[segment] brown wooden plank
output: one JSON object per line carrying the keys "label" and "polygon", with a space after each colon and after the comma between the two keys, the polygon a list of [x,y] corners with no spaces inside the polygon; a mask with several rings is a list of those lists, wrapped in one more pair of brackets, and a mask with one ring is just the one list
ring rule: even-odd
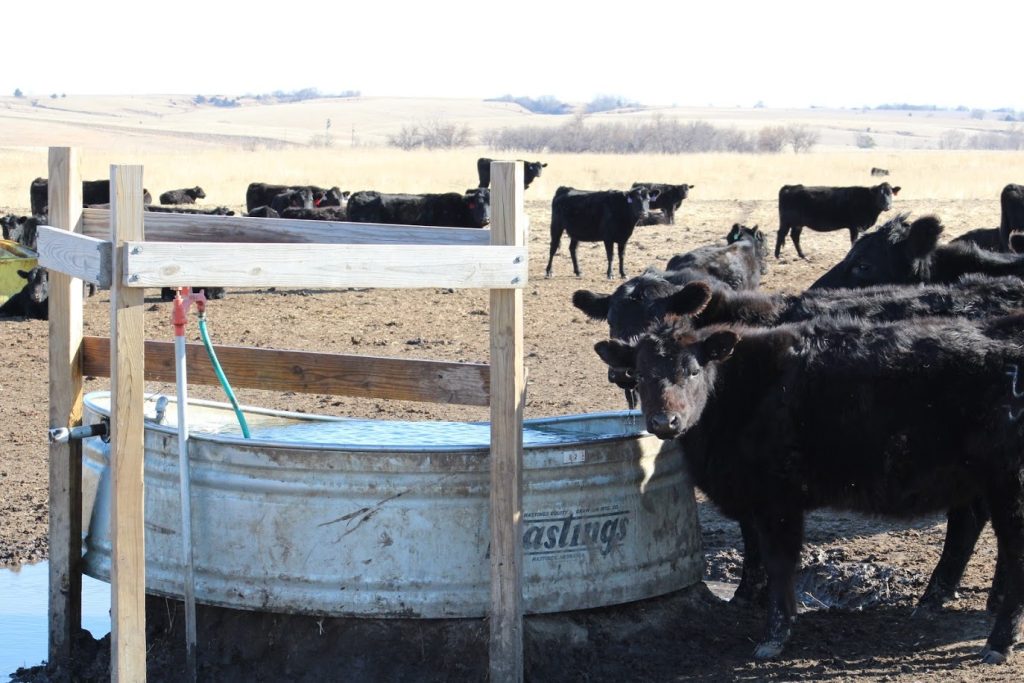
{"label": "brown wooden plank", "polygon": [[124,265],[122,246],[126,240],[144,240],[142,213],[143,201],[142,166],[111,166],[111,239],[112,243],[111,326],[110,364],[112,381],[111,420],[112,502],[111,513],[112,541],[111,591],[112,653],[111,676],[114,682],[134,683],[146,681],[144,491],[143,471],[144,455],[143,424],[144,372],[144,289],[123,286]]}
{"label": "brown wooden plank", "polygon": [[[411,401],[486,406],[490,400],[489,365],[481,364],[362,356],[218,345],[213,345],[219,361],[232,387]],[[147,341],[145,345],[145,378],[149,381],[175,382],[173,342]],[[83,372],[89,376],[110,376],[109,338],[85,337],[83,341]],[[202,344],[187,344],[186,351],[189,384],[214,385],[219,383]]]}
{"label": "brown wooden plank", "polygon": [[[81,441],[74,440],[63,444],[51,444],[49,448],[49,601],[48,662],[52,668],[70,661],[73,640],[81,625],[81,546],[82,540]],[[81,424],[83,408],[83,388],[80,353],[83,326],[82,281],[58,271],[49,273],[49,424],[51,428],[72,427]],[[50,147],[48,159],[48,202],[50,223],[63,231],[81,231],[82,187],[78,149]]]}
{"label": "brown wooden plank", "polygon": [[[490,359],[492,371],[490,512],[491,532],[491,590],[489,667],[491,682],[518,683],[523,680],[522,532],[522,488],[523,446],[522,427],[525,398],[525,376],[523,362],[523,301],[521,289],[492,289],[490,293]],[[526,246],[526,236],[523,202],[524,169],[521,162],[492,162],[491,167],[492,189],[492,244]]]}

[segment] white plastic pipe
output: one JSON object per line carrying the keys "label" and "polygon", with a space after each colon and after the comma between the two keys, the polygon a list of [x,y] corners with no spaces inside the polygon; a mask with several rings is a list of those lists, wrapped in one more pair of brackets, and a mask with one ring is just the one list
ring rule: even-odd
{"label": "white plastic pipe", "polygon": [[180,483],[181,531],[184,575],[183,579],[184,595],[188,675],[191,681],[195,681],[197,677],[196,642],[196,617],[191,513],[190,468],[188,445],[189,434],[187,418],[187,382],[185,338],[183,334],[175,336],[175,364],[177,395],[177,424]]}

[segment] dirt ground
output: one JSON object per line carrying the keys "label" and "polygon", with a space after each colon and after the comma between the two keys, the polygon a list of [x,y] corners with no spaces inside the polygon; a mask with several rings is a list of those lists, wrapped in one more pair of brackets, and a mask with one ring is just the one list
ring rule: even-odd
{"label": "dirt ground", "polygon": [[[974,661],[991,625],[984,608],[995,559],[995,540],[987,530],[977,547],[957,599],[940,613],[915,615],[913,607],[939,555],[945,527],[942,517],[893,522],[824,510],[810,516],[799,588],[804,610],[781,660],[756,664],[749,659],[761,629],[762,611],[723,603],[703,586],[631,605],[527,621],[527,679],[539,681],[808,680],[967,681],[1024,680],[1024,656],[1003,667],[983,667]],[[376,355],[486,362],[488,354],[487,294],[483,291],[433,290],[233,291],[209,307],[209,329],[215,343]],[[203,680],[482,680],[486,671],[486,622],[416,622],[405,627],[420,633],[397,651],[379,623],[319,622],[309,617],[270,617],[260,625],[237,626],[229,615],[207,610],[199,617],[209,628],[201,642]],[[587,243],[579,248],[583,277],[573,277],[565,242],[555,259],[553,279],[544,279],[548,242],[549,200],[530,198],[530,281],[524,293],[526,361],[529,372],[527,417],[624,409],[622,394],[607,383],[604,368],[591,347],[608,332],[605,324],[588,321],[569,302],[579,287],[608,293],[620,280],[606,281],[603,245]],[[38,561],[47,557],[47,327],[45,322],[0,320],[0,430],[0,567]],[[673,226],[640,227],[626,249],[627,274],[636,275],[647,265],[664,266],[670,256],[722,238],[734,222],[767,226],[772,244],[776,222],[774,201],[687,201]],[[240,401],[275,408],[342,415],[407,419],[488,419],[483,409],[239,390]],[[798,260],[790,242],[778,261],[771,257],[764,289],[797,291],[805,287],[841,257],[850,245],[846,232],[820,234],[804,230],[802,245],[809,260]],[[709,586],[722,596],[738,581],[739,529],[702,500],[700,510]],[[947,239],[969,229],[998,225],[999,202],[974,200],[896,201],[897,210],[938,214],[947,226]],[[173,608],[160,600],[150,606],[151,680],[176,680],[181,670],[180,622],[169,624]],[[80,680],[105,680],[109,640],[84,642],[76,674]],[[147,298],[147,338],[171,340],[170,311],[153,290]],[[85,303],[85,334],[107,335],[109,327],[109,297],[102,291]],[[218,640],[225,633],[244,633],[251,646],[232,648]],[[193,395],[220,400],[219,389],[194,387]],[[38,668],[20,673],[18,680],[48,680]],[[109,380],[90,378],[86,390],[106,389]],[[274,665],[259,659],[277,651]]]}

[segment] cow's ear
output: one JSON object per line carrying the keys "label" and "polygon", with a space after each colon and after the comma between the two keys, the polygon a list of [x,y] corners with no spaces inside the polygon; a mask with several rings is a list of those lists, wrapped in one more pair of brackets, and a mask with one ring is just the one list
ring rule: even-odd
{"label": "cow's ear", "polygon": [[702,346],[705,358],[705,362],[718,361],[723,361],[732,355],[739,340],[739,336],[734,332],[730,330],[723,330],[712,334],[703,341]]}
{"label": "cow's ear", "polygon": [[711,287],[703,281],[697,281],[689,283],[669,297],[666,308],[667,313],[683,316],[694,317],[704,310],[711,298]]}
{"label": "cow's ear", "polygon": [[898,195],[899,191],[900,193],[901,188],[900,186],[896,186],[892,188],[892,191],[893,195]]}
{"label": "cow's ear", "polygon": [[17,270],[17,274],[22,278],[27,280],[30,279],[31,273],[30,271],[26,271],[22,270],[18,269],[20,270]]}
{"label": "cow's ear", "polygon": [[636,351],[634,347],[620,340],[614,339],[600,341],[596,343],[594,349],[602,360],[611,367],[623,367],[628,368],[635,367]]}
{"label": "cow's ear", "polygon": [[735,222],[727,236],[727,242],[731,243],[735,241],[739,238],[740,232],[740,224],[736,223]]}
{"label": "cow's ear", "polygon": [[916,259],[922,258],[935,250],[944,228],[938,218],[934,216],[926,216],[916,220],[911,224],[907,241],[907,247],[912,257]]}
{"label": "cow's ear", "polygon": [[611,295],[600,295],[587,290],[577,290],[572,297],[572,301],[573,305],[583,312],[589,317],[593,319],[607,320],[610,307]]}
{"label": "cow's ear", "polygon": [[546,167],[549,165],[546,162],[544,163],[540,163],[541,167]]}

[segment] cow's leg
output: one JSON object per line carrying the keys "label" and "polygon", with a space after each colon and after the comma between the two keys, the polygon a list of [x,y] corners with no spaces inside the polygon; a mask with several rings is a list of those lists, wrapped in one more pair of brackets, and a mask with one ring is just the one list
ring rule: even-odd
{"label": "cow's leg", "polygon": [[798,254],[799,258],[804,259],[806,258],[800,246],[800,236],[802,231],[802,227],[793,227],[791,231],[791,238]]}
{"label": "cow's leg", "polygon": [[[624,254],[626,242],[620,242],[617,244],[619,272],[622,278],[626,277],[624,270]],[[608,243],[608,254],[609,266],[607,275],[610,280],[612,276],[611,267],[611,252],[610,254],[611,245]]]}
{"label": "cow's leg", "polygon": [[744,546],[743,555],[742,573],[740,581],[731,601],[735,604],[744,606],[754,604],[763,604],[766,599],[767,578],[758,541],[758,536],[751,522],[746,520],[741,520],[739,524]]}
{"label": "cow's leg", "polygon": [[574,238],[570,238],[570,243],[569,247],[574,273],[578,277],[582,275],[578,265],[577,254],[577,248],[580,241]]}
{"label": "cow's leg", "polygon": [[670,206],[663,209],[666,224],[674,224],[674,207]]}
{"label": "cow's leg", "polygon": [[858,237],[862,230],[862,228],[854,227],[850,227],[849,229],[851,245],[855,243]]}
{"label": "cow's leg", "polygon": [[791,635],[791,630],[797,613],[794,582],[799,561],[803,534],[803,513],[798,510],[768,510],[754,520],[768,581],[768,613],[764,637],[754,650],[755,659],[768,659],[778,656]]}
{"label": "cow's leg", "polygon": [[784,245],[785,239],[791,227],[787,225],[780,225],[777,236],[775,248],[775,257],[780,258],[781,249]]}
{"label": "cow's leg", "polygon": [[998,564],[1002,566],[1002,598],[991,633],[980,655],[985,663],[994,664],[1004,663],[1009,659],[1013,646],[1019,638],[1021,626],[1024,621],[1024,484],[1018,478],[999,473],[997,481],[990,482],[990,496],[988,500],[992,524],[998,543]]}
{"label": "cow's leg", "polygon": [[545,276],[548,278],[552,277],[552,269],[553,259],[558,249],[563,231],[561,227],[557,227],[552,223],[551,230],[551,236],[549,252],[549,260],[546,269]]}
{"label": "cow's leg", "polygon": [[947,516],[947,529],[941,557],[917,606],[928,609],[939,608],[947,601],[957,597],[956,591],[973,551],[976,542],[989,518],[989,513],[984,498],[979,497],[969,505],[950,509]]}

